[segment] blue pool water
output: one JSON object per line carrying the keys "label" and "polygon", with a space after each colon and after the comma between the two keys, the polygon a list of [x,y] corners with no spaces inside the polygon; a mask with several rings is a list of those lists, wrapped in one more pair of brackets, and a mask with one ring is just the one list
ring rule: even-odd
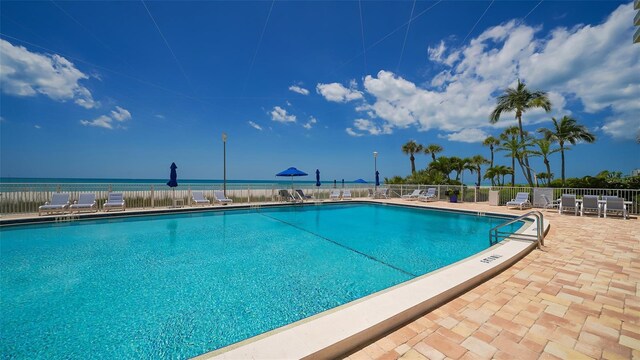
{"label": "blue pool water", "polygon": [[[201,354],[313,315],[440,268],[489,247],[488,230],[505,219],[435,211],[366,204],[341,204],[238,211],[213,212],[78,222],[60,225],[10,227],[0,230],[1,318],[0,353],[9,358],[81,358],[90,354],[94,358],[185,358]],[[512,232],[522,224],[514,224]]]}

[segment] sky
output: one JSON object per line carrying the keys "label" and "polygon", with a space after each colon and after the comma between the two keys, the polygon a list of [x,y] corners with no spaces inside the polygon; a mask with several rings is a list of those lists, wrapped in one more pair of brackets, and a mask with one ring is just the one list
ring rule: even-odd
{"label": "sky", "polygon": [[[382,177],[410,174],[410,161],[400,147],[409,140],[442,146],[444,156],[490,155],[480,141],[515,124],[514,113],[506,114],[494,125],[488,123],[498,95],[521,79],[532,90],[546,91],[553,105],[550,113],[534,109],[523,114],[524,129],[531,131],[551,126],[551,117],[572,116],[598,137],[594,144],[578,144],[565,154],[567,177],[589,176],[606,169],[627,174],[640,166],[638,137],[640,126],[640,44],[632,44],[634,14],[632,1],[399,1],[161,1],[81,2],[67,1],[0,1],[0,177],[134,178],[153,179],[168,177],[170,163],[177,163],[179,179],[221,179],[223,175],[223,132],[228,136],[226,147],[227,179],[275,180],[275,174],[293,165],[310,174],[319,168],[324,179],[373,179],[376,165]],[[560,154],[551,156],[552,173],[560,177]],[[425,169],[431,157],[416,154],[416,168]],[[511,165],[504,153],[496,153],[496,164]],[[533,159],[532,166],[538,172],[545,171],[541,160]],[[525,182],[518,170],[515,181]]]}

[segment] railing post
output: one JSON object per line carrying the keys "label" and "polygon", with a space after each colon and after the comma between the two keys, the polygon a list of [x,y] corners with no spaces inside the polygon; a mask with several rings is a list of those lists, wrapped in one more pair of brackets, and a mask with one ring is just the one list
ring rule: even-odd
{"label": "railing post", "polygon": [[191,186],[189,184],[188,189],[188,206],[191,206],[192,198]]}
{"label": "railing post", "polygon": [[247,202],[249,203],[251,202],[250,197],[251,199],[251,192],[250,194],[251,188],[250,190],[250,185],[247,185],[247,192],[248,190],[247,197]]}
{"label": "railing post", "polygon": [[154,193],[154,185],[151,185],[150,195],[151,197],[151,208],[154,208],[155,202],[154,203],[155,198]]}

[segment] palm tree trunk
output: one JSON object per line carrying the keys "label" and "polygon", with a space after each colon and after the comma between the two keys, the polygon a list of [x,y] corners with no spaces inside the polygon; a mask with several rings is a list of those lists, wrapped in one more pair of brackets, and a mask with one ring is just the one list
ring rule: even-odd
{"label": "palm tree trunk", "polygon": [[436,160],[435,153],[432,152],[431,154],[433,162],[434,161]]}
{"label": "palm tree trunk", "polygon": [[515,156],[512,156],[512,167],[511,182],[511,186],[514,187],[515,185]]}
{"label": "palm tree trunk", "polygon": [[561,141],[560,145],[561,153],[561,170],[562,186],[566,185],[565,184],[565,157],[563,144]]}
{"label": "palm tree trunk", "polygon": [[[528,159],[528,155],[525,151],[523,155],[524,164],[527,167],[523,166],[522,169],[523,171],[526,179],[530,186],[533,187],[533,183],[532,178],[531,171]],[[524,143],[525,139],[524,134],[524,132],[521,119],[521,114],[517,114],[518,123],[520,135],[520,140]]]}
{"label": "palm tree trunk", "polygon": [[[494,164],[494,149],[493,145],[490,146],[491,158],[491,163],[490,167],[493,168]],[[495,183],[493,176],[491,179],[492,186],[496,184]]]}
{"label": "palm tree trunk", "polygon": [[410,157],[411,165],[411,173],[414,174],[415,174],[416,170],[415,169],[415,158],[413,154],[412,153]]}
{"label": "palm tree trunk", "polygon": [[544,160],[545,166],[546,164],[547,173],[547,177],[546,182],[547,180],[547,185],[549,185],[551,180],[551,176],[550,163],[549,161],[545,156]]}
{"label": "palm tree trunk", "polygon": [[478,175],[477,176],[477,181],[478,179],[476,186],[479,187],[481,183],[481,169],[479,166],[476,170]]}

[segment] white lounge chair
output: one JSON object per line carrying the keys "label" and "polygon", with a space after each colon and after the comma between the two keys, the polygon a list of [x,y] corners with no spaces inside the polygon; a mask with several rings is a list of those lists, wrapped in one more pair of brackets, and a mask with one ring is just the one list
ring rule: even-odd
{"label": "white lounge chair", "polygon": [[341,191],[337,189],[333,189],[335,190],[332,190],[329,196],[330,199],[333,200],[338,200],[340,199]]}
{"label": "white lounge chair", "polygon": [[551,209],[555,210],[559,205],[559,201],[557,200],[551,200],[546,194],[542,194],[540,195],[543,201],[543,209],[546,210]]}
{"label": "white lounge chair", "polygon": [[81,211],[90,211],[97,212],[98,210],[95,193],[84,193],[79,195],[79,199],[69,206],[70,212],[77,211],[78,213]]}
{"label": "white lounge chair", "polygon": [[420,195],[418,198],[418,200],[423,201],[437,200],[436,189],[437,188],[428,188],[425,194]]}
{"label": "white lounge chair", "polygon": [[375,196],[377,198],[388,198],[388,188],[384,187],[378,187]]}
{"label": "white lounge chair", "polygon": [[561,214],[566,211],[573,210],[575,215],[577,216],[578,212],[578,208],[576,202],[576,195],[572,194],[563,194],[561,198],[561,199],[559,207],[559,213]]}
{"label": "white lounge chair", "polygon": [[193,191],[192,194],[192,200],[195,205],[209,205],[211,204],[210,200],[206,199],[204,196],[204,192],[202,191]]}
{"label": "white lounge chair", "polygon": [[298,200],[298,198],[285,189],[281,190],[280,189],[278,193],[281,200],[289,202],[297,202]]}
{"label": "white lounge chair", "polygon": [[305,195],[303,191],[300,189],[296,189],[295,192],[300,198],[302,201],[307,200],[313,199],[313,196],[309,195]]}
{"label": "white lounge chair", "polygon": [[110,210],[117,209],[124,211],[126,210],[125,201],[123,197],[123,193],[109,193],[107,201],[104,203],[103,208],[104,211],[107,212]]}
{"label": "white lounge chair", "polygon": [[219,203],[223,205],[226,205],[230,203],[233,203],[233,200],[225,196],[224,191],[220,190],[214,190],[214,201],[215,203]]}
{"label": "white lounge chair", "polygon": [[342,200],[351,200],[352,198],[352,196],[350,190],[346,189],[342,191]]}
{"label": "white lounge chair", "polygon": [[582,200],[582,202],[580,212],[580,216],[584,216],[585,212],[596,212],[599,218],[601,215],[601,207],[599,203],[598,202],[598,196],[594,195],[585,195]]}
{"label": "white lounge chair", "polygon": [[608,213],[619,213],[623,216],[623,220],[628,218],[628,213],[626,205],[624,203],[624,198],[614,198],[608,197],[604,206],[604,217],[606,218]]}
{"label": "white lounge chair", "polygon": [[531,207],[531,203],[529,200],[529,193],[527,192],[518,192],[515,198],[505,204],[508,208],[510,206],[515,207],[519,207],[521,211],[524,207]]}
{"label": "white lounge chair", "polygon": [[69,193],[54,193],[52,196],[51,202],[47,202],[43,205],[39,207],[38,211],[39,217],[43,213],[54,213],[58,212],[63,213],[68,209],[69,205],[69,197],[70,197]]}
{"label": "white lounge chair", "polygon": [[401,199],[409,200],[409,201],[418,199],[418,197],[422,194],[422,190],[418,189],[417,189],[412,192],[413,193],[402,195]]}

